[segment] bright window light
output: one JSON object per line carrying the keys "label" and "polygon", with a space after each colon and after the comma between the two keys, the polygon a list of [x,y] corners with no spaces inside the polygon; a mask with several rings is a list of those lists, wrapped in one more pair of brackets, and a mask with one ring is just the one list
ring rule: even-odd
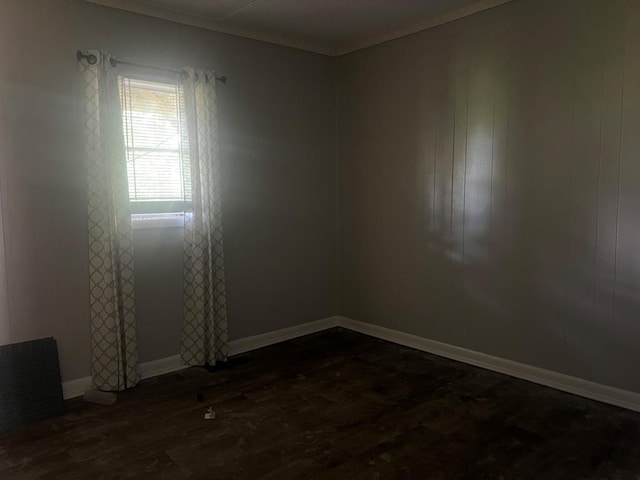
{"label": "bright window light", "polygon": [[184,107],[184,97],[181,85],[151,81],[121,76],[119,84],[122,109],[126,152],[129,193],[132,214],[165,214],[183,212],[186,199],[190,198],[189,163],[189,152]]}

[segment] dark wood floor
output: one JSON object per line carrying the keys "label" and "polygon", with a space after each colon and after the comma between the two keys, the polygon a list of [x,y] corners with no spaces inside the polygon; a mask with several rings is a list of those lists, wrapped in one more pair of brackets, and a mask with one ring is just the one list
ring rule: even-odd
{"label": "dark wood floor", "polygon": [[[228,368],[211,373],[201,369],[191,369],[145,381],[137,388],[121,395],[118,404],[112,407],[89,405],[77,400],[68,403],[67,415],[0,436],[0,479],[313,479],[634,479],[640,478],[640,415],[343,330],[335,329],[259,350],[235,359]],[[202,419],[208,405],[213,405],[218,417],[212,421]],[[203,392],[206,401],[198,403],[196,393]]]}

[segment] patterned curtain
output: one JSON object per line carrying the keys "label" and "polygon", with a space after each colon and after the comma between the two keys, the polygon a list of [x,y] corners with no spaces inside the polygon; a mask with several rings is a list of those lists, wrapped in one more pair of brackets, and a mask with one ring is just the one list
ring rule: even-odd
{"label": "patterned curtain", "polygon": [[90,51],[98,60],[92,64],[85,59],[80,62],[83,80],[83,104],[88,193],[89,240],[90,307],[93,384],[97,389],[108,391],[120,391],[136,385],[138,381],[137,365],[138,361],[135,321],[133,250],[125,148],[117,73],[111,65],[111,57],[105,52]]}
{"label": "patterned curtain", "polygon": [[200,70],[188,69],[188,77],[184,83],[185,108],[189,138],[190,182],[185,188],[185,192],[191,192],[186,204],[184,239],[184,313],[181,352],[182,361],[188,365],[213,365],[218,360],[225,360],[228,354],[227,333],[226,289],[224,265],[222,216],[220,178],[220,160],[218,152],[218,133],[216,113],[216,82],[214,73]]}

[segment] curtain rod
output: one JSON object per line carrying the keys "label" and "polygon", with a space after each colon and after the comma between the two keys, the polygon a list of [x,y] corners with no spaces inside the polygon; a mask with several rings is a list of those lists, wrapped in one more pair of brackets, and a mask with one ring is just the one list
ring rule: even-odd
{"label": "curtain rod", "polygon": [[[183,70],[178,70],[159,67],[136,63],[122,61],[111,58],[110,61],[111,64],[114,68],[118,65],[125,65],[134,66],[168,72],[175,73],[179,75],[183,76],[187,73]],[[94,65],[97,61],[96,55],[92,54],[86,54],[79,50],[78,49],[76,57],[79,62],[85,58],[90,65]],[[227,77],[225,76],[217,76],[214,78],[222,83],[226,85]]]}

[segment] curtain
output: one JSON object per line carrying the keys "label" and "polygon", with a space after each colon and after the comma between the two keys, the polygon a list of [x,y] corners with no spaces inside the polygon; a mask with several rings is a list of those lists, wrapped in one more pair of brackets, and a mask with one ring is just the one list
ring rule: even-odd
{"label": "curtain", "polygon": [[88,215],[91,346],[92,375],[94,387],[106,391],[120,391],[135,385],[138,380],[137,365],[138,361],[136,336],[133,249],[125,148],[117,73],[111,65],[111,57],[105,52],[90,51],[98,59],[92,64],[85,59],[80,62],[83,80],[83,104],[88,195]]}
{"label": "curtain", "polygon": [[201,70],[187,69],[188,76],[184,84],[185,108],[189,145],[190,174],[185,189],[189,196],[186,203],[184,234],[184,311],[181,350],[182,361],[188,365],[213,365],[218,360],[225,360],[228,354],[226,292],[224,262],[220,170],[220,160],[218,152],[218,133],[216,111],[216,82],[214,73]]}

